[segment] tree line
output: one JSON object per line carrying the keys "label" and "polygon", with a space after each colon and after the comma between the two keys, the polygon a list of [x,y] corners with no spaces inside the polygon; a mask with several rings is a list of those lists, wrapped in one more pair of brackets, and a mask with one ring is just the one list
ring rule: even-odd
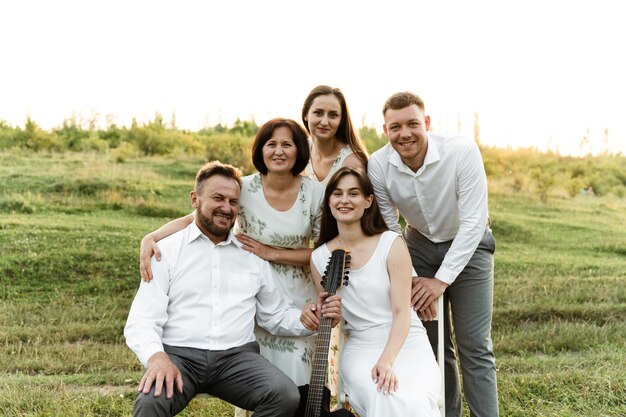
{"label": "tree line", "polygon": [[[19,152],[91,152],[106,153],[121,163],[132,158],[159,156],[178,158],[190,156],[211,160],[218,159],[241,167],[244,173],[255,172],[251,160],[251,144],[259,127],[255,121],[237,119],[231,127],[220,124],[193,131],[176,128],[174,120],[167,124],[159,113],[153,119],[141,125],[134,119],[129,127],[111,123],[105,128],[97,127],[93,120],[85,123],[77,121],[75,117],[65,120],[62,125],[45,131],[32,118],[27,118],[23,127],[10,125],[0,120],[0,151]],[[476,131],[474,139],[479,142],[488,176],[496,191],[529,192],[537,195],[544,201],[551,196],[574,196],[584,193],[601,196],[610,194],[621,198],[626,197],[626,158],[622,154],[578,157],[566,156],[551,152],[544,153],[532,148],[513,150],[481,145]],[[363,126],[359,130],[359,134],[371,154],[388,142],[372,127]]]}

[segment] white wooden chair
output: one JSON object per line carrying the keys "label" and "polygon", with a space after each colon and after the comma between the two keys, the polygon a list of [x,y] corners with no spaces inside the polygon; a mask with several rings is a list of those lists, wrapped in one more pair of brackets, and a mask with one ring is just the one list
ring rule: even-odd
{"label": "white wooden chair", "polygon": [[[441,380],[441,388],[438,403],[441,417],[445,417],[445,371],[444,348],[444,323],[443,314],[444,312],[443,295],[437,299],[437,314],[436,318],[438,325],[437,360],[440,372]],[[349,404],[349,399],[343,388],[343,382],[339,376],[337,386],[337,399],[338,407],[343,407]],[[344,336],[343,329],[340,329],[339,344],[341,349],[344,343]],[[338,366],[342,366],[340,362]]]}

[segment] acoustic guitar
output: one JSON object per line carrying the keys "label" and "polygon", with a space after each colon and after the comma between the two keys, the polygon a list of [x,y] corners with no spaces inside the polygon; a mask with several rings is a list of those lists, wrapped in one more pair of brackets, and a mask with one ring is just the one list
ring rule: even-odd
{"label": "acoustic guitar", "polygon": [[[330,340],[332,319],[321,317],[313,358],[312,371],[310,383],[299,387],[301,398],[299,407],[293,417],[356,417],[352,413],[344,409],[329,412],[330,402],[330,391],[325,385],[327,363]],[[342,249],[338,249],[332,252],[321,283],[328,294],[333,296],[341,285],[348,285],[348,271],[350,256]]]}

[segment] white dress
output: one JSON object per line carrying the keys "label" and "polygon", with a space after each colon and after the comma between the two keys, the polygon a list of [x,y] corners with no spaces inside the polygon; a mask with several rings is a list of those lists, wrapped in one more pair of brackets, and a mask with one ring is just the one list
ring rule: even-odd
{"label": "white dress", "polygon": [[[440,376],[435,358],[424,328],[416,314],[412,312],[412,318],[408,336],[393,365],[393,369],[398,379],[398,390],[392,394],[386,395],[377,391],[371,376],[372,369],[377,362],[387,342],[392,322],[392,314],[389,275],[387,269],[387,260],[389,251],[398,234],[394,232],[388,231],[381,234],[376,249],[366,264],[358,270],[349,270],[349,285],[341,289],[339,293],[342,297],[342,315],[346,322],[344,328],[347,340],[341,352],[340,373],[351,404],[360,417],[387,417],[394,416],[427,417],[439,417],[438,399],[440,390]],[[316,268],[322,275],[330,256],[330,252],[326,244],[313,251],[312,258]]]}
{"label": "white dress", "polygon": [[[270,206],[265,198],[260,177],[258,173],[243,178],[242,190],[239,201],[239,214],[235,227],[235,232],[241,232],[267,245],[284,248],[308,248],[311,240],[317,239],[319,232],[319,221],[324,189],[320,184],[303,176],[298,196],[293,206],[286,211],[279,211]],[[274,336],[257,326],[254,333],[260,346],[261,354],[293,380],[298,385],[308,384],[310,379],[312,356],[315,344],[315,337],[286,337]],[[317,300],[317,295],[309,268],[270,262],[286,298],[292,301],[296,307],[301,309],[305,303]]]}
{"label": "white dress", "polygon": [[[340,151],[332,165],[331,168],[325,178],[321,182],[317,177],[313,168],[311,161],[309,160],[304,172],[306,176],[312,179],[321,183],[325,187],[334,173],[342,167],[345,159],[349,155],[354,154],[349,145],[345,145]],[[312,145],[311,139],[309,137],[309,145]]]}

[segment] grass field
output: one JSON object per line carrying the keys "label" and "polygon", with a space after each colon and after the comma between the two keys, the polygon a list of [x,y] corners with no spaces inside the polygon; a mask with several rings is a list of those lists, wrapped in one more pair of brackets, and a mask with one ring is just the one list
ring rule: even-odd
{"label": "grass field", "polygon": [[[143,369],[124,343],[122,329],[138,283],[138,249],[141,236],[166,221],[190,211],[188,193],[201,160],[174,161],[147,158],[119,163],[102,154],[0,154],[0,416],[110,416],[131,415],[135,389]],[[490,195],[490,209],[497,245],[493,335],[498,364],[500,408],[502,416],[625,416],[626,406],[626,200],[607,198],[550,198],[546,204],[531,195],[503,192],[500,187]],[[182,416],[232,416],[232,407],[215,399],[197,399]]]}

